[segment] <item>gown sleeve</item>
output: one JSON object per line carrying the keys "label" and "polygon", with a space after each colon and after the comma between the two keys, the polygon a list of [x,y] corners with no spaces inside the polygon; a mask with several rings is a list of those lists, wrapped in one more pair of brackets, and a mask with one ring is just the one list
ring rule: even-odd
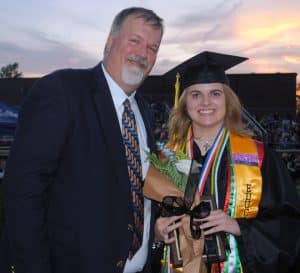
{"label": "gown sleeve", "polygon": [[251,273],[263,273],[267,272],[278,273],[293,273],[300,272],[300,200],[296,190],[295,183],[291,180],[286,167],[277,153],[273,151],[264,144],[265,154],[261,170],[263,181],[262,195],[258,214],[256,218],[250,219],[238,219],[242,235],[237,238],[241,260],[244,268],[244,272]]}

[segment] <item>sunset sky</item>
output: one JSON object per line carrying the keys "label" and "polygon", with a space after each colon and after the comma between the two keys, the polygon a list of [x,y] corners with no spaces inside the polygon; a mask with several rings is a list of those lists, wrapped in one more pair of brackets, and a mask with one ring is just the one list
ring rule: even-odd
{"label": "sunset sky", "polygon": [[[166,72],[187,59],[205,50],[248,57],[250,59],[227,72],[232,73],[278,73],[294,72],[300,73],[300,0],[229,0],[223,1],[209,0],[152,0],[138,1],[112,0],[108,1],[92,0],[53,0],[49,1],[31,0],[2,1],[0,11],[0,67],[13,62],[18,62],[25,77],[40,76],[60,68],[71,67],[90,67],[95,65],[101,60],[105,41],[113,18],[118,11],[128,6],[141,6],[152,9],[165,20],[165,33],[156,64],[151,74],[161,74]],[[300,75],[297,78],[300,83]]]}

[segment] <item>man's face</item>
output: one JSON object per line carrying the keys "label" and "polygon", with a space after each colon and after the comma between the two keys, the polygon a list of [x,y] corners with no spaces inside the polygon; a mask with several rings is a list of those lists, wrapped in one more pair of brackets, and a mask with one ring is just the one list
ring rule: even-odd
{"label": "man's face", "polygon": [[149,74],[155,62],[161,39],[161,29],[154,29],[151,25],[147,24],[141,19],[134,16],[129,16],[124,22],[119,32],[115,34],[110,34],[107,41],[106,48],[107,52],[104,60],[104,64],[109,73],[125,92],[129,94],[138,88],[142,82]]}

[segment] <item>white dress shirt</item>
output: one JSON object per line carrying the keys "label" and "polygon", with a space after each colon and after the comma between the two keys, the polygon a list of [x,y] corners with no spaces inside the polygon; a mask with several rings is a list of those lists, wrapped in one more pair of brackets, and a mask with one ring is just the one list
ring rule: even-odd
{"label": "white dress shirt", "polygon": [[[150,150],[147,144],[147,135],[143,120],[136,101],[135,96],[136,91],[129,96],[124,92],[121,88],[111,77],[105,69],[102,63],[102,68],[110,90],[112,97],[115,109],[118,117],[120,128],[122,128],[122,116],[124,109],[123,103],[127,99],[130,101],[131,107],[134,113],[136,121],[140,151],[142,167],[142,172],[143,178],[144,180],[149,167],[149,163],[146,159],[146,153]],[[141,271],[145,265],[148,254],[149,235],[150,229],[151,207],[151,201],[145,198],[144,199],[144,225],[143,240],[142,244],[140,248],[135,254],[131,260],[127,259],[123,273],[133,273]]]}

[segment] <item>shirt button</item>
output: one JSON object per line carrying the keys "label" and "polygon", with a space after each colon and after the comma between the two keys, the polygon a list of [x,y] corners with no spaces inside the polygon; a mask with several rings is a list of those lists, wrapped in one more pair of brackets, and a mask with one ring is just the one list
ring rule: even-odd
{"label": "shirt button", "polygon": [[133,226],[130,224],[128,224],[128,229],[129,231],[133,231]]}
{"label": "shirt button", "polygon": [[116,266],[120,268],[124,266],[124,264],[123,260],[119,260],[118,262],[117,260]]}

